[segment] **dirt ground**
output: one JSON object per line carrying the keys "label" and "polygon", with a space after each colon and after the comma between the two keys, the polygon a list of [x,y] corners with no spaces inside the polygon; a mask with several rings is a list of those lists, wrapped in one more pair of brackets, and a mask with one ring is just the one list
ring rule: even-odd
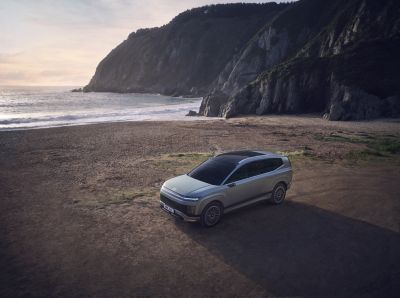
{"label": "dirt ground", "polygon": [[[400,160],[399,155],[400,121],[348,122],[330,122],[314,117],[268,117],[207,121],[169,122],[134,122],[8,132],[0,132],[0,296],[177,296],[182,297],[227,296],[361,296],[394,297],[400,293]],[[226,215],[220,224],[210,230],[176,220],[159,210],[158,191],[163,181],[188,170],[199,162],[216,153],[234,149],[259,149],[285,152],[291,157],[294,170],[293,186],[287,194],[287,201],[281,206],[259,204]]]}

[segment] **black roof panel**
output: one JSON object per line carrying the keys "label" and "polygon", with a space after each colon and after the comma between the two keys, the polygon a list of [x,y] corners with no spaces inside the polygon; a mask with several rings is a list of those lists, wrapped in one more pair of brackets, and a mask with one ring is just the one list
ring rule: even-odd
{"label": "black roof panel", "polygon": [[260,155],[264,155],[263,153],[252,151],[231,151],[233,152],[229,152],[221,154],[213,158],[215,159],[215,160],[223,162],[232,163],[236,164],[245,159],[249,157],[259,156]]}
{"label": "black roof panel", "polygon": [[247,150],[242,150],[244,151],[235,151],[224,153],[217,156],[226,155],[235,155],[242,156],[246,158],[247,157],[252,157],[261,155],[265,155],[264,154],[259,152]]}

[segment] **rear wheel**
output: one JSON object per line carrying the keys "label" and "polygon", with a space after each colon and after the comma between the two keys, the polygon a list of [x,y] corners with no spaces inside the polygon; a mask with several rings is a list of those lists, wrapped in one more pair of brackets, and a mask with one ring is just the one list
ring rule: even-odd
{"label": "rear wheel", "polygon": [[274,188],[272,192],[271,200],[273,204],[278,205],[283,203],[286,195],[286,188],[285,184],[281,183],[278,183]]}
{"label": "rear wheel", "polygon": [[200,218],[202,226],[207,227],[211,227],[217,224],[220,220],[222,216],[222,207],[220,203],[216,202],[212,202],[206,206],[203,211]]}

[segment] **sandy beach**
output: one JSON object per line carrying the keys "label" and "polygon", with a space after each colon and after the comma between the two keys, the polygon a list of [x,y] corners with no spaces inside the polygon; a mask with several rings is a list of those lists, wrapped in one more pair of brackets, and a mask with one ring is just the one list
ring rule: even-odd
{"label": "sandy beach", "polygon": [[[155,296],[291,296],[394,296],[400,292],[400,227],[400,159],[396,149],[400,139],[400,120],[382,120],[359,122],[331,122],[312,116],[239,117],[227,120],[151,122],[128,122],[42,129],[0,132],[0,296]],[[258,149],[284,152],[290,156],[294,169],[294,181],[283,206],[260,204],[229,214],[213,230],[172,219],[159,209],[158,191],[162,183],[175,175],[184,173],[213,154],[235,149]]]}

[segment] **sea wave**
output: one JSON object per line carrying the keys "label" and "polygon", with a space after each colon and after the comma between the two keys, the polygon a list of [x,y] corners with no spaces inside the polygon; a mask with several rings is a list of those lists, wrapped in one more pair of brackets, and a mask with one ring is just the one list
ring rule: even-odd
{"label": "sea wave", "polygon": [[170,114],[175,114],[180,112],[187,111],[186,106],[181,108],[172,108],[143,111],[116,112],[112,113],[107,112],[103,113],[85,114],[70,114],[58,116],[51,116],[47,115],[43,116],[22,118],[15,118],[0,120],[0,125],[16,124],[31,123],[40,122],[47,121],[45,122],[58,121],[73,121],[89,119],[94,119],[105,118],[105,117],[117,119],[119,118],[124,119],[131,118],[133,119],[138,116],[154,116],[158,115],[173,116]]}
{"label": "sea wave", "polygon": [[42,87],[38,88],[30,87],[12,88],[0,88],[0,130],[30,129],[36,128],[91,124],[95,123],[129,121],[164,120],[181,120],[210,119],[202,117],[184,117],[189,110],[199,110],[201,98],[182,98],[151,94],[123,94],[94,92],[88,93],[73,93],[64,87]]}
{"label": "sea wave", "polygon": [[9,117],[4,119],[0,119],[0,130],[37,128],[62,126],[79,125],[109,122],[134,121],[165,120],[173,121],[174,120],[191,120],[200,119],[200,117],[185,117],[185,114],[190,110],[198,110],[201,101],[195,101],[190,103],[151,107],[123,110],[113,110],[115,111],[102,110],[87,112],[80,111],[76,112],[71,112],[63,114],[43,114],[39,113],[21,116],[14,115],[14,117]]}

